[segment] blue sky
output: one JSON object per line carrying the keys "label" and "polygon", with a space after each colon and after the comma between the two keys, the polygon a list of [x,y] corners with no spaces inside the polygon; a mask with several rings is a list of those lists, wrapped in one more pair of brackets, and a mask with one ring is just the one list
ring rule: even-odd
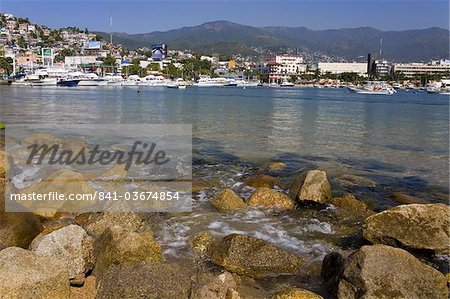
{"label": "blue sky", "polygon": [[346,1],[340,0],[318,1],[309,0],[273,1],[239,1],[235,0],[227,1],[209,0],[184,1],[122,0],[92,0],[88,1],[48,0],[33,0],[29,1],[15,0],[0,0],[0,11],[10,13],[22,17],[28,17],[34,22],[56,28],[71,26],[75,26],[92,30],[109,31],[109,16],[113,16],[113,32],[141,33],[159,30],[163,31],[188,26],[194,26],[205,22],[217,20],[226,20],[253,26],[267,26],[276,25],[297,27],[302,26],[314,29],[330,29],[369,26],[384,30],[398,30],[436,27],[449,28],[449,2],[445,0],[417,0],[413,1],[401,0],[358,0]]}

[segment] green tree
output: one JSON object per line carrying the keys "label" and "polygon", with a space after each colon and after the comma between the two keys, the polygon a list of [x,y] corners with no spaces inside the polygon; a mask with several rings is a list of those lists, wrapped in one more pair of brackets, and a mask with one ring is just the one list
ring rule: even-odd
{"label": "green tree", "polygon": [[4,71],[8,74],[7,75],[11,74],[11,73],[13,69],[12,62],[13,62],[11,58],[0,57],[0,68],[6,70]]}
{"label": "green tree", "polygon": [[103,65],[106,66],[115,66],[116,64],[116,60],[113,56],[109,55],[107,57],[103,58]]}
{"label": "green tree", "polygon": [[72,49],[64,49],[60,51],[59,51],[55,58],[54,57],[55,62],[64,62],[66,56],[75,56],[76,54],[74,50]]}

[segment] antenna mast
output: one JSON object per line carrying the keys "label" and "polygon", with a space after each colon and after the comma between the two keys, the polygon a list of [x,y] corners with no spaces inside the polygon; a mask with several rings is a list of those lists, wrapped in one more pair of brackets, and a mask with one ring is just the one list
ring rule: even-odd
{"label": "antenna mast", "polygon": [[110,22],[110,42],[112,45],[113,41],[113,37],[112,24],[112,17],[110,14],[109,24]]}

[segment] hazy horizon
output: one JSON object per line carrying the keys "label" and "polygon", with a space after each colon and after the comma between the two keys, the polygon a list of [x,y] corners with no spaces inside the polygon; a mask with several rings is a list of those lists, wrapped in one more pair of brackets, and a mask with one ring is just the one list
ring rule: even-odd
{"label": "hazy horizon", "polygon": [[[255,27],[268,27],[272,26],[293,27],[305,27],[312,30],[325,30],[370,27],[383,31],[397,31],[432,28],[431,27],[449,28],[449,3],[445,1],[395,1],[320,1],[316,2],[308,1],[282,1],[274,3],[270,1],[212,1],[208,2],[204,1],[90,1],[22,1],[0,0],[0,11],[24,18],[29,18],[32,22],[52,28],[59,28],[74,26],[92,31],[114,32],[132,34],[174,30],[184,27],[191,27],[210,22],[225,21]],[[110,15],[113,21],[110,28]]]}

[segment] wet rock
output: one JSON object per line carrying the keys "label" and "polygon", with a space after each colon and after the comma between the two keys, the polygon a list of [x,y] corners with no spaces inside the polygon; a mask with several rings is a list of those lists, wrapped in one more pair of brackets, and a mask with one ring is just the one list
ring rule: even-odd
{"label": "wet rock", "polygon": [[199,254],[204,256],[209,255],[213,252],[212,251],[219,242],[219,240],[213,236],[210,232],[206,231],[203,231],[191,236],[188,240],[189,243],[193,251]]}
{"label": "wet rock", "polygon": [[192,280],[191,278],[194,274],[190,268],[185,268],[178,264],[170,263],[163,263],[157,264],[146,262],[142,262],[137,264],[123,264],[110,268],[99,278],[97,298],[122,298],[126,299],[143,298],[149,299],[172,298],[190,298],[192,287]]}
{"label": "wet rock", "polygon": [[91,276],[86,277],[86,278],[82,287],[71,287],[70,290],[71,298],[82,299],[91,299],[96,298],[97,289],[96,288],[96,277],[91,275]]}
{"label": "wet rock", "polygon": [[54,135],[49,133],[38,133],[27,136],[24,140],[24,142],[29,144],[48,145],[50,146],[54,144],[61,144],[62,140],[58,138]]}
{"label": "wet rock", "polygon": [[34,239],[30,246],[30,250],[41,256],[45,256],[61,260],[67,264],[70,280],[78,280],[75,284],[83,284],[85,274],[91,270],[94,264],[93,247],[93,242],[92,237],[89,236],[84,229],[76,225],[69,225],[45,235],[41,235]]}
{"label": "wet rock", "polygon": [[277,179],[273,177],[266,175],[256,175],[247,179],[245,183],[249,186],[255,188],[266,187],[273,188],[276,186],[283,187],[283,184]]}
{"label": "wet rock", "polygon": [[327,179],[326,173],[324,171],[316,170],[312,170],[307,173],[304,183],[297,198],[300,201],[313,201],[319,203],[326,203],[331,197],[331,187]]}
{"label": "wet rock", "polygon": [[11,247],[0,251],[0,298],[70,298],[70,293],[68,273],[66,264],[59,260],[42,256],[30,251],[16,247]]}
{"label": "wet rock", "polygon": [[194,297],[196,299],[226,299],[229,292],[231,297],[233,292],[237,288],[237,284],[232,274],[228,272],[223,273],[214,277],[196,291]]}
{"label": "wet rock", "polygon": [[80,225],[89,233],[95,236],[100,236],[107,228],[119,227],[127,231],[133,232],[138,230],[138,229],[142,224],[142,220],[136,213],[132,212],[105,212],[103,213],[87,213],[78,215],[75,219],[76,223]]}
{"label": "wet rock", "polygon": [[6,178],[6,174],[9,174],[12,167],[13,167],[14,163],[12,156],[4,151],[0,150],[0,178]]}
{"label": "wet rock", "polygon": [[354,197],[352,194],[346,194],[345,196],[332,198],[330,201],[330,203],[340,208],[356,213],[364,218],[365,218],[374,214],[374,212],[369,209],[367,205],[363,202]]}
{"label": "wet rock", "polygon": [[117,164],[104,172],[101,176],[107,178],[124,179],[128,177],[128,172],[125,168],[126,164]]}
{"label": "wet rock", "polygon": [[212,188],[212,185],[208,182],[201,180],[192,180],[192,191],[193,193],[197,193],[203,190]]}
{"label": "wet rock", "polygon": [[294,209],[295,205],[295,202],[285,194],[274,190],[267,187],[262,187],[257,189],[256,189],[254,193],[250,196],[247,203],[251,206],[258,206],[271,207],[283,209]]}
{"label": "wet rock", "polygon": [[233,211],[242,210],[246,208],[246,205],[244,201],[231,189],[225,189],[215,197],[213,199],[211,202],[211,205],[218,210],[224,212],[229,211]]}
{"label": "wet rock", "polygon": [[8,247],[18,247],[27,248],[32,241],[41,231],[42,227],[36,216],[31,213],[6,213],[3,211],[3,201],[0,200],[0,249]]}
{"label": "wet rock", "polygon": [[161,249],[159,244],[154,239],[150,232],[145,232],[139,233],[126,231],[118,227],[114,227],[106,230],[94,243],[94,252],[96,259],[95,273],[101,273],[110,267],[124,263],[135,263],[143,261],[147,261],[158,262],[162,260]]}
{"label": "wet rock", "polygon": [[268,167],[268,171],[270,172],[273,172],[282,170],[287,167],[287,164],[282,162],[273,162],[275,163],[271,163]]}
{"label": "wet rock", "polygon": [[290,189],[289,190],[289,195],[293,200],[297,199],[300,194],[300,192],[306,178],[307,172],[305,171],[303,171],[296,176],[293,181]]}
{"label": "wet rock", "polygon": [[70,140],[66,140],[62,141],[62,147],[64,150],[68,150],[72,151],[75,155],[84,149],[85,153],[86,152],[90,150],[90,148],[85,142],[83,139],[72,139]]}
{"label": "wet rock", "polygon": [[400,192],[393,192],[391,195],[393,200],[399,203],[404,204],[411,204],[424,203],[423,200],[420,199],[413,196],[408,195]]}
{"label": "wet rock", "polygon": [[376,182],[370,179],[364,177],[353,175],[348,174],[341,176],[339,179],[341,186],[346,187],[353,187],[358,186],[374,188],[378,185],[377,184]]}
{"label": "wet rock", "polygon": [[[42,196],[50,194],[50,192],[57,192],[60,194],[64,194],[67,199],[70,195],[74,196],[81,195],[93,195],[95,191],[85,180],[81,174],[67,169],[60,169],[41,181],[29,187],[22,189],[21,194],[39,194]],[[84,206],[92,204],[92,202],[86,201],[48,201],[44,202],[39,201],[35,202],[26,202],[23,205],[31,210],[36,214],[44,218],[52,219],[58,216],[58,211],[64,207],[64,210],[70,210],[75,211],[83,208]]]}
{"label": "wet rock", "polygon": [[363,227],[363,237],[374,244],[383,244],[410,249],[421,250],[428,250],[437,253],[450,253],[450,206],[442,204],[410,204],[396,207],[371,216],[365,220]]}
{"label": "wet rock", "polygon": [[224,238],[221,243],[217,246],[217,250],[213,254],[211,258],[212,262],[223,267],[227,270],[241,275],[245,275],[253,277],[262,277],[270,275],[274,273],[296,273],[304,261],[299,257],[283,250],[260,239],[244,235],[233,234]]}
{"label": "wet rock", "polygon": [[333,257],[326,257],[324,261],[324,265],[335,264],[334,274],[323,277],[327,282],[328,289],[331,293],[339,298],[447,298],[448,294],[445,278],[440,272],[433,268],[422,263],[412,255],[405,250],[384,245],[375,245],[371,246],[363,246],[359,250],[352,254],[346,259],[335,253]]}
{"label": "wet rock", "polygon": [[323,297],[310,291],[304,289],[296,288],[291,288],[278,293],[273,296],[272,299],[323,299]]}

